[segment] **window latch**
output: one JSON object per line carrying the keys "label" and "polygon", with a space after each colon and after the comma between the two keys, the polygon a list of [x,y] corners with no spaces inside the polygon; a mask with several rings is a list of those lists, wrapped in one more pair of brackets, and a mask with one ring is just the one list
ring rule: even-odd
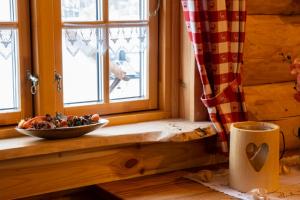
{"label": "window latch", "polygon": [[59,93],[62,89],[62,82],[61,84],[62,79],[62,75],[58,73],[55,71],[54,77],[56,82],[57,82],[57,90]]}
{"label": "window latch", "polygon": [[37,88],[39,81],[38,77],[31,74],[31,73],[28,69],[27,74],[27,78],[30,82],[31,81],[32,84],[31,89],[31,94],[34,95],[37,93]]}

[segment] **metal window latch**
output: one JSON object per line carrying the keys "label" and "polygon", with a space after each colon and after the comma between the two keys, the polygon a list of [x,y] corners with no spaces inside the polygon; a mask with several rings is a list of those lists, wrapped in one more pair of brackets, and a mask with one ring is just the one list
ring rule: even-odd
{"label": "metal window latch", "polygon": [[55,76],[55,80],[57,83],[57,90],[59,93],[62,89],[62,75],[58,73],[55,71],[54,78]]}
{"label": "metal window latch", "polygon": [[31,81],[32,84],[31,89],[31,94],[34,95],[37,93],[37,88],[39,81],[38,77],[35,76],[31,74],[31,73],[28,69],[27,74],[27,78],[30,82]]}

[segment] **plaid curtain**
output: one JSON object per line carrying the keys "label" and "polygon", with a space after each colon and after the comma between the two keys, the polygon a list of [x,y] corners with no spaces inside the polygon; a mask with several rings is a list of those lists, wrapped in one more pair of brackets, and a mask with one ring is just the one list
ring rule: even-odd
{"label": "plaid curtain", "polygon": [[243,60],[243,49],[245,37],[245,25],[246,15],[245,0],[181,0],[188,32],[193,45],[194,51],[204,90],[202,101],[207,108],[211,119],[219,135],[219,146],[224,153],[228,153],[228,147],[229,131],[231,123],[246,120],[246,110],[244,102],[244,96],[241,84],[241,77],[240,73]]}

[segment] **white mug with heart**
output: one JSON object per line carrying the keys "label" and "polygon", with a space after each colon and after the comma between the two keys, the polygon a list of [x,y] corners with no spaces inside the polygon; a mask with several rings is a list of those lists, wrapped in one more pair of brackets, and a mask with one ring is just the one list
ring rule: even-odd
{"label": "white mug with heart", "polygon": [[247,121],[248,122],[239,122],[231,125],[230,142],[229,167],[229,186],[242,192],[247,192],[255,188],[263,188],[270,192],[276,191],[279,187],[279,126],[271,123]]}

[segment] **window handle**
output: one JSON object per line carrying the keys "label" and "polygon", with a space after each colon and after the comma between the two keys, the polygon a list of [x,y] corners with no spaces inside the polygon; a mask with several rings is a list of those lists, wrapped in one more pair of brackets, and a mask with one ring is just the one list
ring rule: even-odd
{"label": "window handle", "polygon": [[31,74],[31,73],[28,69],[27,74],[27,79],[32,82],[31,90],[30,90],[32,95],[35,95],[37,92],[37,88],[39,81],[38,77]]}
{"label": "window handle", "polygon": [[62,89],[62,75],[58,73],[55,71],[54,78],[55,76],[55,80],[57,83],[57,90],[59,93]]}

